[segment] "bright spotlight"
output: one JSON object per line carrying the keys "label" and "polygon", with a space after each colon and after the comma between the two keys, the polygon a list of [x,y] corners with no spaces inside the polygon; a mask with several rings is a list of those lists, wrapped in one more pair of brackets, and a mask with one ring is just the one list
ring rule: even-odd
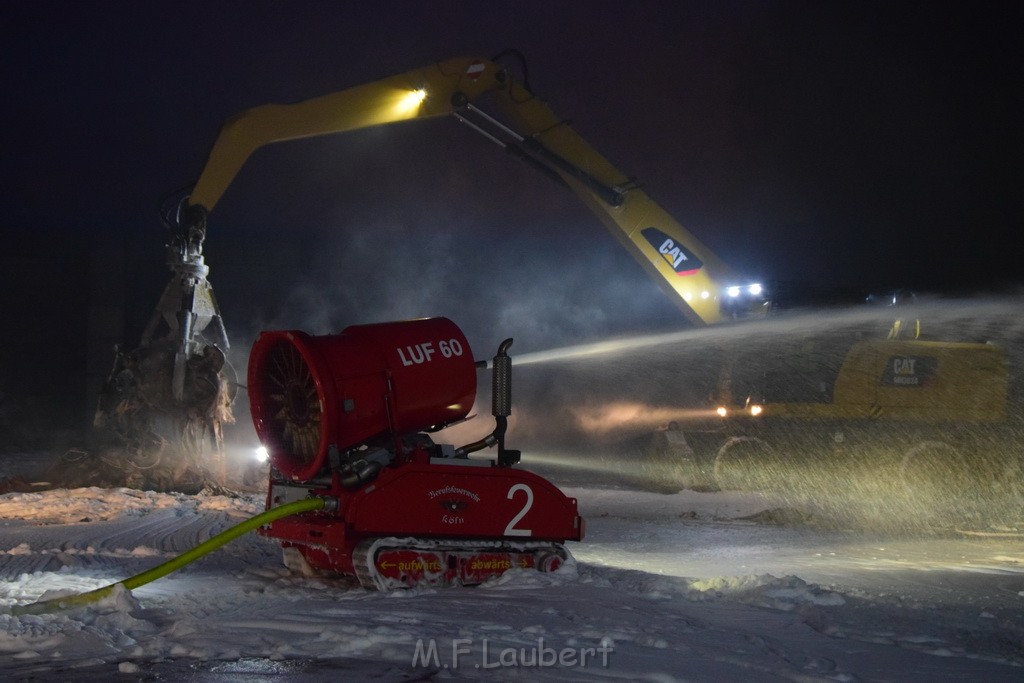
{"label": "bright spotlight", "polygon": [[398,101],[395,105],[395,110],[398,115],[414,115],[427,95],[426,89],[418,89],[417,90],[409,91],[401,95]]}
{"label": "bright spotlight", "polygon": [[731,286],[726,289],[727,296],[734,298],[739,296],[740,292],[740,287],[736,286]]}
{"label": "bright spotlight", "polygon": [[707,290],[703,291],[702,290],[701,295],[700,295],[702,299],[708,299],[710,296],[710,291],[709,293]]}
{"label": "bright spotlight", "polygon": [[748,290],[749,294],[756,296],[760,296],[763,290],[761,284],[756,283],[749,285]]}
{"label": "bright spotlight", "polygon": [[261,445],[254,450],[255,457],[258,462],[263,463],[267,461],[269,457],[269,453],[266,447]]}
{"label": "bright spotlight", "polygon": [[754,404],[749,407],[749,411],[752,416],[757,416],[761,414],[764,408],[760,405]]}
{"label": "bright spotlight", "polygon": [[716,411],[717,415],[723,418],[727,416],[728,412],[727,408],[724,406],[717,406]]}

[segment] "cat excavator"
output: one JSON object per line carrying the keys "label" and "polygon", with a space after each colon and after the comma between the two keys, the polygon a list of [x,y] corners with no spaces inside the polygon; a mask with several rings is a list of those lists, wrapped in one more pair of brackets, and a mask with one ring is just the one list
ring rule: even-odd
{"label": "cat excavator", "polygon": [[[531,91],[521,54],[508,50],[491,59],[472,57],[455,58],[294,104],[267,104],[242,112],[226,122],[194,187],[163,213],[172,237],[167,259],[173,274],[138,350],[120,354],[101,397],[96,423],[113,424],[138,455],[155,442],[165,456],[175,449],[189,454],[186,468],[171,456],[172,468],[151,467],[171,482],[183,470],[210,470],[200,451],[217,452],[221,425],[228,420],[235,376],[224,358],[228,340],[202,255],[210,214],[252,153],[267,144],[429,119],[449,118],[481,135],[573,192],[661,287],[691,325],[704,326],[766,316],[773,305],[759,282],[739,276],[646,194],[639,182],[617,169]],[[915,475],[917,462],[948,459],[947,436],[964,424],[985,426],[1006,416],[1007,367],[1004,353],[991,344],[927,341],[906,332],[909,325],[890,336],[858,341],[829,363],[814,398],[773,402],[761,385],[739,380],[744,375],[762,378],[769,372],[758,359],[730,359],[706,415],[693,424],[675,424],[663,433],[661,454],[686,471],[679,484],[729,488],[754,484],[738,474],[769,451],[787,448],[766,425],[781,421],[800,429],[815,427],[835,443],[880,425],[907,438],[899,442],[908,479]],[[271,487],[282,500],[295,496],[282,488],[331,478],[356,451],[377,448],[388,427],[348,444],[349,455],[329,450],[339,445],[309,437],[301,457],[279,437],[277,457],[271,449],[271,470],[280,477]],[[408,459],[404,452],[435,452],[416,436],[417,446],[391,448],[380,460],[382,471]],[[322,396],[310,403],[317,411],[346,409],[325,405]],[[127,466],[144,477],[147,456]],[[282,471],[302,470],[301,482],[289,481]],[[317,366],[313,352],[296,366]],[[300,546],[301,527],[285,541]],[[350,569],[351,547],[338,562]],[[293,400],[290,420],[304,413]],[[330,562],[312,552],[303,556],[323,564]],[[304,465],[289,465],[297,457]]]}

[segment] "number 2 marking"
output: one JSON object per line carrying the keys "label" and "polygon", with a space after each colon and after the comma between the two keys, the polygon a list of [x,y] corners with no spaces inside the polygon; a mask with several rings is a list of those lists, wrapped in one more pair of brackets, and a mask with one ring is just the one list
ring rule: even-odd
{"label": "number 2 marking", "polygon": [[519,483],[510,488],[507,495],[507,499],[512,500],[518,491],[524,491],[526,495],[526,500],[525,504],[519,512],[514,516],[505,529],[504,534],[507,536],[528,536],[532,535],[532,531],[528,529],[518,529],[514,527],[528,512],[532,506],[534,498],[531,488],[527,484]]}

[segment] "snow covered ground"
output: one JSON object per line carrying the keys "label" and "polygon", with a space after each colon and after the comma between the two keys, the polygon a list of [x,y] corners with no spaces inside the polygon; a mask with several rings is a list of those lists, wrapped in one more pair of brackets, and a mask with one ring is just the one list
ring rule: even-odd
{"label": "snow covered ground", "polygon": [[239,498],[172,495],[121,489],[79,489],[0,495],[0,674],[5,680],[66,681],[93,679],[202,681],[451,680],[493,678],[508,680],[750,681],[1024,681],[1024,539],[1010,536],[902,536],[812,524],[756,494],[690,493],[662,495],[597,484],[571,488],[587,520],[587,540],[570,546],[577,562],[555,573],[513,572],[491,584],[473,588],[373,593],[341,577],[305,577],[282,567],[278,546],[252,533],[167,577],[70,612],[13,617],[10,608],[58,591],[81,592],[116,582],[159,564],[263,509],[260,494]]}

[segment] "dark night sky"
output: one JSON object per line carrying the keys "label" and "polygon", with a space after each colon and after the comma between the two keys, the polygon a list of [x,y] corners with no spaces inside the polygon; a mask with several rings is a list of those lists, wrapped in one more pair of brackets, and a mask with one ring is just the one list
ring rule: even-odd
{"label": "dark night sky", "polygon": [[[765,279],[879,290],[894,287],[957,293],[1019,286],[1022,167],[1022,59],[1018,46],[1024,11],[1020,2],[452,2],[32,2],[5,2],[0,10],[0,65],[4,94],[2,138],[6,361],[0,379],[0,413],[22,400],[82,394],[108,356],[108,336],[134,344],[166,278],[157,208],[163,196],[195,180],[223,120],[258,103],[297,101],[460,55],[491,56],[510,46],[526,54],[532,89],[618,167],[641,180],[650,195],[740,271]],[[516,336],[519,352],[628,332],[683,326],[683,320],[634,262],[571,196],[448,120],[268,147],[254,156],[212,215],[206,254],[239,363],[257,329],[294,326],[324,333],[354,322],[446,314],[462,324],[481,357],[505,336]],[[113,333],[96,330],[97,301],[123,313],[124,325]]]}

